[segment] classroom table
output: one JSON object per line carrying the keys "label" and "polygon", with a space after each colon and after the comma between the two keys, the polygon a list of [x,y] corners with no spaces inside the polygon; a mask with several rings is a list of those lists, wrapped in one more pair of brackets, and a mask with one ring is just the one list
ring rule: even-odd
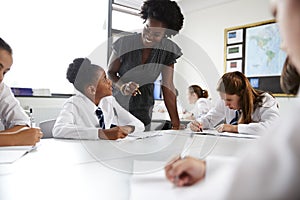
{"label": "classroom table", "polygon": [[[158,171],[162,171],[164,166],[173,156],[177,155],[181,152],[185,145],[190,134],[185,131],[159,131],[160,136],[152,137],[136,140],[132,139],[115,141],[99,140],[88,140],[50,139],[42,139],[36,150],[25,155],[18,160],[11,164],[0,164],[0,200],[10,199],[14,200],[23,199],[86,199],[90,200],[97,199],[132,199],[131,186],[131,181],[132,177],[140,174],[150,174]],[[190,147],[190,155],[204,158],[207,156],[226,156],[235,157],[246,148],[255,145],[258,140],[254,139],[225,137],[206,135],[195,135],[192,145]],[[140,168],[134,166],[140,162],[149,163]]]}

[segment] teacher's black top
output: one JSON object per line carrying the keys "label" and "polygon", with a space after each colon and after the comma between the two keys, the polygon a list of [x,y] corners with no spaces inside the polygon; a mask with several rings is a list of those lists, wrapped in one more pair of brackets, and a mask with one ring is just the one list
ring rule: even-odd
{"label": "teacher's black top", "polygon": [[164,67],[168,67],[176,62],[176,59],[182,55],[181,49],[174,42],[167,38],[163,38],[161,42],[152,47],[151,52],[145,64],[142,64],[142,51],[145,47],[143,46],[141,33],[136,33],[118,39],[113,45],[113,50],[120,59],[121,65],[118,73],[121,81],[125,83],[132,81],[138,83],[140,86],[141,95],[133,96],[123,96],[119,90],[115,89],[113,94],[121,105],[131,113],[143,122],[146,127],[151,122],[152,110],[154,103],[154,98],[153,94],[154,88],[154,83],[162,71]]}

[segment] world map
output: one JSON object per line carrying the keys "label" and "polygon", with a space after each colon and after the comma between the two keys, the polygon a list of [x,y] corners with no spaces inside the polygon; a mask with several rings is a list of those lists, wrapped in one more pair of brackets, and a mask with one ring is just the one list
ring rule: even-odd
{"label": "world map", "polygon": [[286,56],[286,55],[280,48],[281,40],[277,23],[268,24],[249,28],[246,29],[246,36],[245,59],[245,75],[248,77],[274,76],[279,76],[281,73]]}

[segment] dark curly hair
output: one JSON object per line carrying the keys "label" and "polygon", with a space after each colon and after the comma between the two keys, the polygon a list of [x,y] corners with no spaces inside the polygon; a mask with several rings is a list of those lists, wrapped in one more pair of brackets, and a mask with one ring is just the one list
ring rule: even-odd
{"label": "dark curly hair", "polygon": [[183,25],[184,16],[181,12],[180,8],[177,4],[176,2],[168,0],[146,0],[143,5],[142,4],[140,15],[141,13],[141,18],[145,20],[145,22],[148,18],[152,18],[159,21],[163,23],[167,26],[166,36],[168,37],[176,35],[181,29]]}
{"label": "dark curly hair", "polygon": [[99,76],[97,72],[100,70],[103,70],[100,66],[92,64],[91,65],[91,61],[87,58],[77,58],[73,60],[73,62],[68,66],[66,77],[70,83],[72,83],[76,89],[83,93],[84,93],[84,90],[87,85],[96,83],[98,80]]}
{"label": "dark curly hair", "polygon": [[0,39],[0,49],[7,51],[9,54],[12,54],[12,50],[10,46],[1,38]]}

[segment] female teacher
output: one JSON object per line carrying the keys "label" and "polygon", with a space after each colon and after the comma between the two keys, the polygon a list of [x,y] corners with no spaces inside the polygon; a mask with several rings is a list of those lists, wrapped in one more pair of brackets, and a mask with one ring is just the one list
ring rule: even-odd
{"label": "female teacher", "polygon": [[142,33],[137,33],[122,37],[115,42],[112,46],[112,52],[109,63],[108,76],[112,80],[114,88],[114,95],[119,103],[126,109],[144,123],[146,130],[150,130],[150,126],[154,101],[153,93],[154,89],[154,83],[160,74],[162,75],[162,90],[165,104],[169,113],[173,129],[179,129],[180,123],[177,110],[176,101],[175,88],[173,83],[174,65],[176,61],[182,54],[181,49],[172,41],[168,38],[177,34],[182,27],[184,18],[176,2],[168,0],[146,0],[142,6],[140,14],[144,22],[144,27]]}

